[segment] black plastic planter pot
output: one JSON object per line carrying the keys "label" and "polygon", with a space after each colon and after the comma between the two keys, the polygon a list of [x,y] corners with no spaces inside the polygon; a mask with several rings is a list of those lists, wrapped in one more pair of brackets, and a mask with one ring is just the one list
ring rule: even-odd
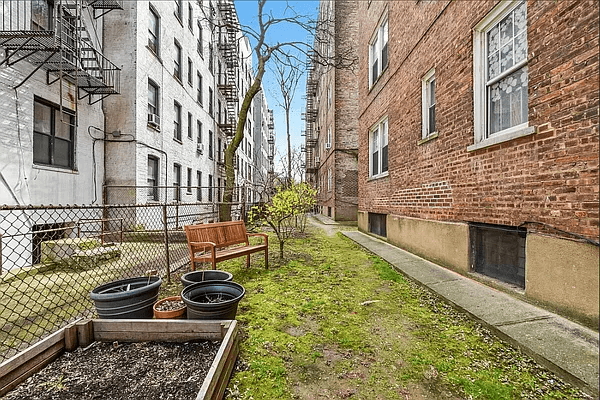
{"label": "black plastic planter pot", "polygon": [[243,286],[234,282],[226,281],[206,281],[204,282],[195,283],[184,288],[181,294],[182,299],[187,306],[187,318],[192,319],[215,320],[234,320],[236,315],[238,304],[245,294],[245,290]]}
{"label": "black plastic planter pot", "polygon": [[97,287],[90,293],[90,297],[94,301],[98,314],[101,319],[152,319],[153,315],[153,304],[157,301],[159,289],[163,280],[159,277],[138,277],[115,281]]}
{"label": "black plastic planter pot", "polygon": [[180,279],[184,287],[188,286],[195,283],[207,281],[232,281],[233,275],[229,272],[217,270],[202,270],[200,271],[195,271],[189,272],[183,275]]}

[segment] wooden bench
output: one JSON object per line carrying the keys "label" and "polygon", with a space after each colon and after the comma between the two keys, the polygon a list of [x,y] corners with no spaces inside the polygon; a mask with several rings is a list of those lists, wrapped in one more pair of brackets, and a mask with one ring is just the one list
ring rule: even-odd
{"label": "wooden bench", "polygon": [[[265,253],[265,268],[268,268],[268,235],[260,233],[251,234],[247,233],[245,225],[243,221],[231,221],[229,222],[211,223],[190,225],[184,226],[190,257],[192,270],[195,270],[195,262],[212,262],[212,270],[216,269],[217,262],[239,257],[243,256],[247,256],[246,263],[248,268],[250,265],[250,254],[262,251]],[[248,238],[252,236],[260,236],[264,237],[264,243],[256,245],[250,245]]]}

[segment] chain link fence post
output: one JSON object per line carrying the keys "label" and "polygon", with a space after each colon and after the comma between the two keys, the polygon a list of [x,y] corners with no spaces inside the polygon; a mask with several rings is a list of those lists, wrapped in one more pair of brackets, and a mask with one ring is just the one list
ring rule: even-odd
{"label": "chain link fence post", "polygon": [[167,205],[163,204],[162,208],[163,214],[163,221],[164,239],[165,249],[166,267],[167,281],[169,285],[171,283],[170,270],[170,262],[169,243],[168,230],[167,209]]}

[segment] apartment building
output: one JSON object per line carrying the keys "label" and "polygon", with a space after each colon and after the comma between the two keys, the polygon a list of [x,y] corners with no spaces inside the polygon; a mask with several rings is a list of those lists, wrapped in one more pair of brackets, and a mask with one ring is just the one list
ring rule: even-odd
{"label": "apartment building", "polygon": [[[270,153],[271,149],[269,143],[271,136],[270,130],[274,130],[272,115],[272,110],[269,110],[267,100],[263,89],[255,96],[254,109],[254,122],[253,143],[254,153],[252,154],[254,167],[253,176],[253,183],[255,190],[256,202],[266,201],[269,184],[269,171],[272,171],[271,164],[275,154]],[[272,138],[274,141],[274,132]],[[274,151],[274,145],[272,150]]]}
{"label": "apartment building", "polygon": [[358,1],[320,1],[319,22],[314,43],[314,52],[308,72],[307,83],[305,121],[305,156],[306,180],[317,189],[317,205],[321,213],[336,220],[356,221],[357,215],[358,187],[358,164],[358,98],[357,65],[335,68],[343,57],[343,64],[348,64],[357,55],[356,51],[358,40]]}
{"label": "apartment building", "polygon": [[599,80],[598,68],[599,8],[597,1],[576,0],[567,2],[482,0],[475,2],[429,1],[372,1],[358,2],[360,71],[359,76],[359,229],[383,238],[393,244],[439,264],[596,326],[598,322],[599,274],[598,118]]}
{"label": "apartment building", "polygon": [[2,0],[0,4],[0,128],[0,203],[8,205],[94,203],[101,202],[102,194],[104,148],[96,142],[104,133],[104,116],[101,99],[119,93],[120,69],[105,55],[102,33],[106,16],[119,11],[122,1],[100,2],[96,1],[64,0],[60,2],[45,0],[28,1]]}

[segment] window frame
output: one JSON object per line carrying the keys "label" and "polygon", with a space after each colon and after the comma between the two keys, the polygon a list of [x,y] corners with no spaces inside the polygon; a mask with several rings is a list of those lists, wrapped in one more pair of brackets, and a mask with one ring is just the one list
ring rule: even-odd
{"label": "window frame", "polygon": [[[160,93],[160,88],[156,82],[149,78],[148,79],[148,113],[151,113],[160,117],[159,97]],[[150,99],[150,95],[151,87],[155,94],[155,100],[156,104],[151,104]],[[151,111],[151,107],[155,110]]]}
{"label": "window frame", "polygon": [[188,3],[188,27],[192,33],[193,35],[193,8],[191,3]]}
{"label": "window frame", "polygon": [[182,0],[175,0],[175,7],[174,14],[179,22],[182,24],[183,16],[183,7]]}
{"label": "window frame", "polygon": [[198,170],[197,171],[196,177],[197,181],[197,189],[196,200],[198,201],[202,201],[202,171]]}
{"label": "window frame", "polygon": [[203,49],[203,29],[200,21],[199,19],[197,23],[198,27],[198,31],[197,50],[198,53],[202,59],[204,58]]}
{"label": "window frame", "polygon": [[[158,157],[153,155],[148,155],[147,174],[147,185],[149,190],[147,196],[148,196],[148,200],[153,201],[159,201],[158,184],[159,186],[159,172],[160,162]],[[150,175],[150,162],[156,163],[155,165],[152,177]]]}
{"label": "window frame", "polygon": [[201,71],[197,71],[197,81],[198,79],[197,88],[197,101],[200,106],[203,107],[203,78],[200,72]]}
{"label": "window frame", "polygon": [[174,140],[181,142],[182,136],[182,108],[181,104],[174,100]]}
{"label": "window frame", "polygon": [[[435,108],[437,104],[437,101],[435,85],[436,79],[435,68],[433,68],[425,74],[422,79],[422,135],[421,139],[426,139],[431,137],[438,133],[438,131],[435,117],[436,113]],[[434,130],[430,132],[430,109],[433,105],[434,109]],[[431,82],[434,82],[434,104],[430,105],[431,95]]]}
{"label": "window frame", "polygon": [[[490,119],[488,113],[488,86],[528,66],[529,61],[528,56],[523,60],[495,77],[491,82],[487,80],[487,33],[502,21],[504,17],[511,13],[523,2],[527,8],[527,2],[523,0],[509,0],[500,3],[489,12],[473,29],[473,84],[474,106],[474,144],[467,147],[467,151],[472,151],[535,133],[535,127],[529,125],[530,121],[527,113],[527,121],[522,123],[491,134],[489,132]],[[526,27],[526,37],[529,32]],[[529,109],[529,95],[528,97],[528,111]]]}
{"label": "window frame", "polygon": [[191,58],[189,56],[188,59],[188,84],[191,86],[193,86],[193,70],[194,72],[193,62]]}
{"label": "window frame", "polygon": [[[389,150],[385,154],[387,169],[383,172],[384,161],[383,163],[384,155],[384,150],[389,149],[389,122],[388,116],[385,116],[372,126],[368,134],[369,144],[368,150],[369,158],[369,179],[378,179],[389,175]],[[377,167],[378,169],[376,174],[373,173],[373,159],[375,151],[372,150],[373,139],[373,135],[377,130],[377,134],[380,136],[381,128],[385,126],[385,130],[378,139],[377,144]],[[385,146],[384,142],[383,138],[385,138]]]}
{"label": "window frame", "polygon": [[[156,32],[151,32],[150,25],[148,28],[149,35],[148,40],[148,49],[152,52],[158,57],[160,56],[160,16],[155,8],[149,3],[150,19],[152,21],[153,16],[156,20]],[[154,37],[154,41],[150,40]]]}
{"label": "window frame", "polygon": [[189,139],[193,139],[193,116],[191,112],[188,112],[188,137]]}
{"label": "window frame", "polygon": [[181,165],[177,163],[173,163],[173,181],[174,197],[174,201],[178,202],[181,201]]}
{"label": "window frame", "polygon": [[209,130],[208,147],[209,147],[208,151],[208,155],[209,159],[213,160],[214,158],[214,150],[213,148],[214,134],[212,130]]}
{"label": "window frame", "polygon": [[[77,171],[76,162],[76,129],[77,123],[76,112],[62,106],[62,113],[70,118],[69,125],[70,126],[68,139],[57,137],[56,126],[57,113],[60,113],[60,106],[44,99],[34,96],[33,109],[33,130],[32,153],[33,164],[37,166],[44,166],[72,171]],[[35,109],[37,103],[50,109],[50,132],[43,132],[36,129]],[[49,163],[42,161],[36,159],[36,153],[35,149],[36,137],[41,136],[48,137],[48,151]],[[68,166],[62,165],[56,163],[55,158],[56,141],[68,142]]]}
{"label": "window frame", "polygon": [[174,63],[174,70],[173,75],[181,84],[182,78],[182,61],[183,51],[181,46],[177,39],[174,39],[175,52]]}
{"label": "window frame", "polygon": [[[389,20],[387,10],[382,16],[369,42],[369,88],[373,87],[387,69],[389,65]],[[374,63],[377,63],[376,68],[377,70],[375,74],[374,70]],[[386,56],[385,66],[383,63],[384,53]],[[385,45],[383,43],[385,38]]]}
{"label": "window frame", "polygon": [[192,194],[192,168],[187,167],[187,180],[186,193],[188,194]]}

